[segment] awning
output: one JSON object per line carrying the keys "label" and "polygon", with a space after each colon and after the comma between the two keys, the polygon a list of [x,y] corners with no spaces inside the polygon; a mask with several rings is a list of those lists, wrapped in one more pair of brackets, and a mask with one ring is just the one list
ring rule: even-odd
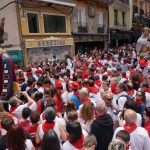
{"label": "awning", "polygon": [[[50,4],[60,5],[68,7],[75,7],[76,5],[72,3],[59,1],[60,0],[31,0],[33,1],[29,0],[24,1],[27,2],[33,2],[37,3]],[[23,0],[21,1],[24,2]]]}

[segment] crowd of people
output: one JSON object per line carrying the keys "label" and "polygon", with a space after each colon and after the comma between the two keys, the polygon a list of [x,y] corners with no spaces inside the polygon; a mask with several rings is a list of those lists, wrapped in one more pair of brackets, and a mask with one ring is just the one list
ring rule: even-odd
{"label": "crowd of people", "polygon": [[45,150],[150,150],[150,61],[142,56],[140,56],[136,53],[136,49],[134,45],[127,45],[118,48],[105,50],[99,50],[96,48],[88,53],[78,55],[72,58],[67,54],[64,60],[59,61],[56,56],[53,56],[52,60],[45,59],[43,62],[36,62],[33,64],[28,64],[25,68],[21,69],[15,66],[15,71],[21,92],[14,93],[14,96],[8,101],[9,107],[6,107],[2,104],[0,104],[0,150],[32,150],[36,149]]}

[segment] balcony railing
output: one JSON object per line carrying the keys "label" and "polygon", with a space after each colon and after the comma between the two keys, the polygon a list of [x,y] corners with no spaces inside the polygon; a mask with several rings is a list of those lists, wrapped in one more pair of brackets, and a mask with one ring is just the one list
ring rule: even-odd
{"label": "balcony railing", "polygon": [[150,27],[150,17],[142,16],[134,16],[133,19],[133,23],[141,24],[141,25]]}
{"label": "balcony railing", "polygon": [[85,33],[87,33],[88,32],[87,23],[85,22],[78,22],[78,32]]}
{"label": "balcony railing", "polygon": [[120,29],[121,26],[120,26],[119,22],[115,22],[114,25],[115,30],[116,29]]}
{"label": "balcony railing", "polygon": [[127,26],[124,22],[122,25],[122,29],[125,29],[123,30],[127,29]]}
{"label": "balcony railing", "polygon": [[102,24],[98,24],[97,31],[97,33],[104,33],[105,31],[105,26]]}

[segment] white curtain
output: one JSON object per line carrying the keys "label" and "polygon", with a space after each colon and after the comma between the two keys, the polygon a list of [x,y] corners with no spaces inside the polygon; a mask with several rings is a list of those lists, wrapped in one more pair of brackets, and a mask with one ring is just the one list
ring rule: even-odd
{"label": "white curtain", "polygon": [[78,23],[84,27],[85,25],[86,27],[86,12],[85,8],[79,8],[78,11]]}
{"label": "white curtain", "polygon": [[104,23],[104,16],[103,12],[99,12],[101,13],[98,13],[98,25],[99,27],[103,27]]}

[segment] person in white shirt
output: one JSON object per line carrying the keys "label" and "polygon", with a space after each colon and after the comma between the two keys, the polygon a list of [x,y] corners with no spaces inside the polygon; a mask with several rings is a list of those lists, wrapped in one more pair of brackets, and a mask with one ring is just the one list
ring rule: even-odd
{"label": "person in white shirt", "polygon": [[117,98],[114,102],[114,105],[116,105],[119,111],[122,111],[124,107],[125,102],[127,101],[127,97],[124,96],[128,95],[126,91],[127,89],[126,84],[124,83],[119,83],[117,87],[117,91],[118,93]]}
{"label": "person in white shirt", "polygon": [[135,122],[135,123],[137,126],[141,126],[142,124],[142,116],[138,113],[137,112],[137,106],[135,102],[136,101],[128,100],[127,100],[124,105],[124,109],[121,113],[120,111],[118,115],[118,120],[119,126],[124,126],[125,124],[124,116],[123,116],[126,110],[126,109],[130,109],[136,112],[137,118]]}
{"label": "person in white shirt", "polygon": [[80,123],[78,122],[68,122],[66,126],[66,130],[68,134],[68,139],[63,145],[62,150],[80,150],[82,147],[84,140],[85,137],[84,136],[82,133],[82,129]]}
{"label": "person in white shirt", "polygon": [[47,109],[46,107],[45,114],[45,121],[43,121],[43,123],[39,125],[37,130],[36,137],[36,143],[38,143],[39,144],[43,138],[44,134],[50,129],[53,129],[56,133],[58,137],[60,142],[65,141],[66,141],[67,138],[66,135],[64,128],[62,125],[54,121],[56,117],[56,113],[54,109],[55,108],[49,107]]}
{"label": "person in white shirt", "polygon": [[80,119],[78,119],[83,129],[85,129],[88,134],[90,131],[91,126],[92,122],[93,121],[95,116],[95,112],[93,103],[89,102],[90,103],[85,103],[81,109],[80,111],[79,118]]}
{"label": "person in white shirt", "polygon": [[130,135],[130,146],[129,150],[149,150],[150,148],[150,139],[148,133],[145,129],[141,127],[137,127],[137,125],[135,124],[137,117],[136,112],[132,111],[134,110],[127,109],[125,112],[124,116],[126,123],[123,127],[121,127],[117,128],[114,134],[113,139],[117,138],[116,137],[116,135],[120,130],[124,130],[127,131]]}
{"label": "person in white shirt", "polygon": [[18,106],[18,107],[11,113],[19,119],[21,119],[23,109],[27,107],[29,107],[32,111],[36,111],[36,104],[32,98],[28,95],[26,91],[23,92],[18,95],[22,94],[20,95],[23,95],[27,100],[28,101],[24,104]]}

